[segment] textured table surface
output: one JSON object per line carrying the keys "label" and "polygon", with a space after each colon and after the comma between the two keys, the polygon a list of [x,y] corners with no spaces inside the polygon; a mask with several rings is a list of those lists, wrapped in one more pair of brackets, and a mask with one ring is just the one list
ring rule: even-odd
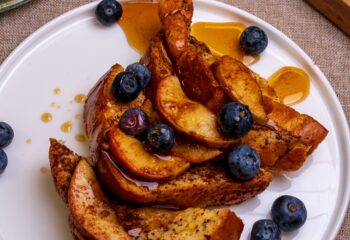
{"label": "textured table surface", "polygon": [[[302,0],[246,0],[242,1],[238,0],[222,0],[222,1],[245,10],[261,18],[274,26],[283,32],[292,39],[311,57],[324,73],[329,80],[341,102],[349,123],[350,117],[350,38],[342,32],[325,18]],[[33,0],[28,4],[19,8],[0,15],[0,64],[10,54],[12,50],[30,34],[49,21],[67,11],[86,3],[91,2],[91,0]],[[350,239],[350,210],[347,215],[337,238],[339,240],[343,240]]]}

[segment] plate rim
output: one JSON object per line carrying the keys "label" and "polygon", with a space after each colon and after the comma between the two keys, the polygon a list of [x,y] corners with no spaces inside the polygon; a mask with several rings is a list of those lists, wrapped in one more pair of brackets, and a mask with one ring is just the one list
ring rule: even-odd
{"label": "plate rim", "polygon": [[[344,141],[339,141],[340,156],[346,157],[345,165],[349,166],[350,148],[350,138],[349,127],[344,110],[333,88],[328,80],[320,69],[308,55],[291,39],[282,32],[270,24],[254,15],[244,10],[229,4],[213,0],[194,0],[194,4],[205,4],[219,7],[252,21],[256,22],[265,29],[267,29],[282,38],[282,40],[292,47],[302,58],[310,68],[318,77],[321,81],[321,86],[326,89],[331,99],[327,100],[334,105],[336,113],[341,113],[337,117],[337,122],[333,122],[337,129],[341,129],[345,131],[336,131],[337,135],[336,138]],[[30,51],[28,52],[37,42],[42,40],[41,37],[55,31],[55,26],[59,25],[91,10],[99,3],[95,1],[70,10],[48,22],[31,34],[14,49],[3,62],[0,66],[0,93],[2,88],[2,87],[6,85],[3,76],[11,75],[12,63],[19,63],[24,60]],[[344,180],[342,195],[341,199],[338,198],[335,204],[340,203],[341,207],[335,208],[335,210],[330,217],[330,222],[333,222],[327,226],[326,236],[322,236],[323,239],[335,239],[342,225],[349,206],[350,192],[350,177],[346,167],[340,170],[340,171]],[[123,0],[120,2],[125,2],[128,0]],[[333,219],[336,214],[337,218]],[[330,230],[329,228],[333,226]]]}

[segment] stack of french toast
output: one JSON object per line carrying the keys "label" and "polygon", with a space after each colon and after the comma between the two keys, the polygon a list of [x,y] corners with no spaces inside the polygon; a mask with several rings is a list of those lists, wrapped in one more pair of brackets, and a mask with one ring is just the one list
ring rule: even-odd
{"label": "stack of french toast", "polygon": [[[226,240],[239,239],[243,228],[243,221],[227,208],[214,210],[207,207],[238,204],[257,195],[265,190],[273,179],[271,172],[295,171],[301,167],[307,158],[325,138],[328,132],[323,126],[310,116],[298,112],[280,102],[274,91],[265,80],[239,61],[229,56],[218,57],[213,55],[207,46],[190,35],[190,29],[193,12],[193,4],[191,0],[161,0],[159,4],[159,14],[164,30],[153,37],[147,54],[139,61],[148,67],[152,76],[150,82],[135,100],[127,103],[116,100],[111,93],[112,84],[117,75],[124,70],[121,65],[116,64],[102,77],[90,91],[84,107],[84,123],[90,146],[90,160],[85,159],[71,151],[59,141],[52,138],[49,156],[52,173],[57,191],[70,209],[69,224],[75,239],[183,239],[219,239]],[[139,108],[147,114],[151,124],[166,122],[174,129],[177,142],[166,157],[153,153],[141,141],[126,134],[119,128],[119,121],[124,112],[131,108]],[[217,125],[217,113],[224,104],[232,101],[241,103],[249,107],[254,119],[254,125],[247,134],[237,139],[228,137],[221,132]],[[261,168],[256,176],[246,181],[237,180],[229,174],[224,160],[230,149],[240,144],[249,145],[257,151],[261,160]]]}

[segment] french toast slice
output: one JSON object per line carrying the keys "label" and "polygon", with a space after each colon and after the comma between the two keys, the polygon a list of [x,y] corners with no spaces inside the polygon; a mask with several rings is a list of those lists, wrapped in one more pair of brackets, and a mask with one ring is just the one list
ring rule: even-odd
{"label": "french toast slice", "polygon": [[[60,176],[73,176],[72,181],[68,178],[60,184],[55,183],[56,190],[61,197],[70,196],[68,204],[69,208],[74,211],[69,218],[69,224],[73,237],[78,240],[89,239],[136,239],[141,240],[152,239],[156,240],[179,239],[190,240],[213,239],[234,240],[239,239],[243,228],[243,223],[235,214],[227,209],[211,210],[195,208],[191,208],[184,210],[173,210],[130,206],[120,203],[114,199],[108,199],[102,191],[96,178],[93,170],[86,160],[71,151],[61,143],[54,139],[50,139],[51,144],[49,154],[51,162],[55,163],[51,168],[54,180]],[[52,168],[59,165],[61,166],[59,170]],[[72,162],[77,168],[71,168]],[[63,186],[70,185],[69,190]],[[93,222],[89,221],[92,219],[96,220]],[[98,204],[98,209],[94,208]],[[81,215],[82,211],[86,214]],[[69,163],[66,159],[70,159]]]}
{"label": "french toast slice", "polygon": [[74,225],[81,235],[88,239],[96,239],[111,240],[115,239],[126,240],[132,239],[124,230],[116,214],[102,190],[96,178],[93,170],[89,163],[85,159],[81,159],[77,165],[72,176],[69,189],[68,190],[68,205],[74,224]]}

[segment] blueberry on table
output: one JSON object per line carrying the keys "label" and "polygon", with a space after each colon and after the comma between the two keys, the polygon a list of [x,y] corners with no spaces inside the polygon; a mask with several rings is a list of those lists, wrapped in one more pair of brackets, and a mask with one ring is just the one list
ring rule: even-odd
{"label": "blueberry on table", "polygon": [[266,34],[263,30],[258,27],[254,26],[250,26],[243,31],[240,37],[240,45],[244,52],[248,54],[259,54],[263,52],[266,48],[268,44],[268,38]]}
{"label": "blueberry on table", "polygon": [[4,150],[0,149],[0,174],[2,174],[7,166],[8,162],[8,159],[6,153],[5,154]]}
{"label": "blueberry on table", "polygon": [[221,129],[223,133],[229,136],[234,138],[238,138],[244,135],[252,128],[253,124],[253,118],[250,110],[247,106],[237,102],[232,102],[223,106],[220,110],[218,114],[218,122]]}
{"label": "blueberry on table", "polygon": [[107,26],[117,22],[121,17],[123,12],[121,4],[117,1],[113,0],[103,0],[98,4],[95,12],[96,16],[96,17],[100,23]]}
{"label": "blueberry on table", "polygon": [[139,86],[136,76],[132,73],[128,72],[122,72],[117,75],[113,81],[111,89],[112,94],[116,100],[120,101],[121,102],[130,102],[136,99],[140,93],[141,89]]}
{"label": "blueberry on table", "polygon": [[280,230],[277,224],[273,221],[269,219],[263,219],[255,222],[252,228],[251,235],[251,240],[281,240],[281,235]]}
{"label": "blueberry on table", "polygon": [[157,152],[164,153],[169,152],[174,145],[175,143],[175,138],[173,129],[169,126],[165,124],[158,124],[154,126],[148,131],[146,142],[149,147]]}
{"label": "blueberry on table", "polygon": [[140,139],[143,140],[146,135],[149,128],[149,122],[148,117],[145,112],[138,108],[130,108],[124,112],[120,119],[119,124],[120,129],[126,134]]}
{"label": "blueberry on table", "polygon": [[3,148],[9,145],[12,141],[14,136],[14,132],[11,126],[8,124],[4,122],[0,122],[0,148]]}
{"label": "blueberry on table", "polygon": [[246,181],[254,177],[259,171],[261,162],[258,154],[254,149],[247,145],[242,144],[234,148],[228,155],[228,162],[229,170],[233,176],[240,180]]}
{"label": "blueberry on table", "polygon": [[287,195],[283,195],[276,199],[273,204],[271,211],[271,216],[275,223],[279,226],[281,230],[288,232],[296,230],[303,226],[306,220],[307,216],[307,211],[305,206],[303,202],[299,199],[295,197]]}
{"label": "blueberry on table", "polygon": [[136,76],[139,82],[139,84],[141,88],[145,88],[151,79],[151,73],[149,69],[144,65],[139,63],[135,63],[128,65],[125,71],[134,73]]}

